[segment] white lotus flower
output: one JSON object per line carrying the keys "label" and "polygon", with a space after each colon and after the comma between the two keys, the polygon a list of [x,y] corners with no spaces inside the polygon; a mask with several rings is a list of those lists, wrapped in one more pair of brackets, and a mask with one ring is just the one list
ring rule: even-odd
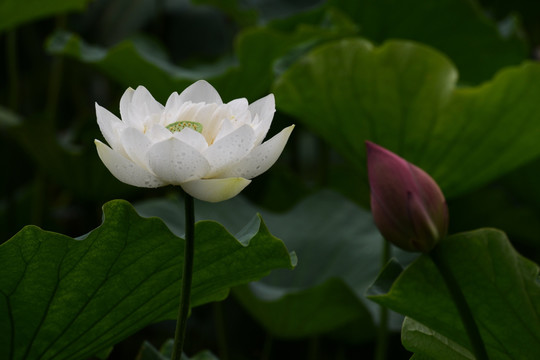
{"label": "white lotus flower", "polygon": [[201,200],[215,202],[226,200],[235,196],[247,186],[253,178],[268,170],[279,157],[295,125],[287,127],[268,141],[262,143],[270,127],[275,109],[275,99],[271,94],[249,105],[246,99],[236,99],[224,105],[217,91],[207,81],[198,81],[187,88],[181,94],[173,93],[164,106],[157,102],[145,87],[139,86],[136,90],[128,89],[120,100],[121,120],[104,108],[96,104],[97,121],[101,131],[109,146],[96,139],[95,142],[99,156],[111,173],[122,182],[135,186],[153,188],[171,184],[180,186],[190,195]]}

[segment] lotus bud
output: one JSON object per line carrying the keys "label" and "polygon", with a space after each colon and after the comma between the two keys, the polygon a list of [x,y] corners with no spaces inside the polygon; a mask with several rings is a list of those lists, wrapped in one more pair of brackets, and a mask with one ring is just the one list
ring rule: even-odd
{"label": "lotus bud", "polygon": [[446,236],[448,228],[448,210],[444,196],[437,184],[426,172],[386,149],[366,140],[368,174],[371,191],[371,207],[375,223],[384,238],[403,249],[409,251],[429,252],[440,240]]}

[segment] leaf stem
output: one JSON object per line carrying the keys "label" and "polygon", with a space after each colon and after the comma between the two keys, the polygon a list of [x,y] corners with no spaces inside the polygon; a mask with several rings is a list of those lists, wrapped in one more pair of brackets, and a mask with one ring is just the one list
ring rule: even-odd
{"label": "leaf stem", "polygon": [[190,298],[192,279],[194,255],[194,227],[195,223],[194,206],[194,198],[185,192],[185,214],[186,226],[184,256],[184,263],[182,277],[182,289],[175,333],[174,345],[173,346],[172,360],[180,360],[182,356],[182,352],[184,343],[186,328],[190,307]]}
{"label": "leaf stem", "polygon": [[[379,305],[379,326],[377,330],[377,340],[374,359],[379,360],[384,360],[387,358],[388,338],[388,308],[382,305]],[[383,240],[383,249],[381,259],[381,268],[386,265],[390,259],[391,255],[391,251],[390,242]]]}
{"label": "leaf stem", "polygon": [[437,246],[428,254],[436,266],[444,280],[453,301],[456,306],[470,341],[473,352],[477,360],[488,360],[489,358],[478,328],[471,311],[456,279],[441,253],[441,246]]}

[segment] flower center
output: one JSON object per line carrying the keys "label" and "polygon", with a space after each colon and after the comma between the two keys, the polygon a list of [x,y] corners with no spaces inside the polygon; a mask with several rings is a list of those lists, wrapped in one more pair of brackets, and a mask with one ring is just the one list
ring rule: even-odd
{"label": "flower center", "polygon": [[202,133],[202,131],[203,127],[201,123],[189,121],[180,121],[169,124],[165,127],[172,132],[172,133],[181,131],[185,128],[190,128],[200,133]]}

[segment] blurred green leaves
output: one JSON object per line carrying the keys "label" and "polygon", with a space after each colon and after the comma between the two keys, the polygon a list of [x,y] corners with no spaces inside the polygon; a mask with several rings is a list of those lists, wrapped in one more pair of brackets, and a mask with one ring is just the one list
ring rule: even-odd
{"label": "blurred green leaves", "polygon": [[48,122],[43,121],[39,118],[19,120],[15,122],[14,118],[8,122],[7,129],[13,137],[43,171],[52,179],[63,187],[72,191],[82,198],[101,201],[124,196],[137,190],[120,182],[114,178],[99,159],[94,147],[76,146],[67,142],[60,141],[58,135]]}
{"label": "blurred green leaves", "polygon": [[[0,317],[1,340],[0,347],[9,358],[46,359],[55,358],[73,359],[86,358],[109,347],[148,324],[175,317],[178,306],[183,252],[183,240],[173,235],[159,219],[144,219],[137,215],[129,203],[120,200],[107,203],[104,207],[104,223],[82,238],[74,239],[31,226],[25,228],[0,247],[0,261],[3,265],[0,277],[0,312],[9,315]],[[227,295],[230,287],[258,279],[277,268],[293,268],[294,261],[281,241],[271,235],[261,219],[256,217],[244,228],[240,240],[235,239],[223,226],[211,221],[198,222],[195,229],[196,246],[192,296],[192,306],[224,299]]]}
{"label": "blurred green leaves", "polygon": [[474,1],[446,0],[427,1],[423,0],[361,0],[357,1],[339,0],[332,0],[327,3],[341,10],[353,19],[358,25],[362,36],[380,44],[390,39],[405,39],[429,45],[444,53],[455,63],[460,74],[460,80],[466,83],[478,83],[489,80],[498,70],[506,66],[518,65],[528,57],[526,42],[519,35],[519,27],[515,20],[507,26],[506,34],[502,34],[500,28]]}
{"label": "blurred green leaves", "polygon": [[0,0],[0,32],[7,30],[21,24],[44,17],[75,10],[83,10],[86,4],[90,0],[32,0],[28,1],[6,0]]}
{"label": "blurred green leaves", "polygon": [[[335,274],[334,276],[318,285],[310,285],[299,283],[297,288],[288,288],[283,281],[271,285],[261,282],[234,288],[233,293],[239,301],[249,312],[256,319],[272,334],[280,338],[293,339],[301,339],[330,333],[348,327],[349,331],[347,338],[356,341],[370,341],[376,328],[370,313],[360,298],[347,283],[338,278],[339,274]],[[322,273],[316,274],[322,278]],[[315,270],[310,265],[310,269]]]}
{"label": "blurred green leaves", "polygon": [[364,39],[348,39],[323,45],[315,49],[290,67],[275,83],[276,102],[280,108],[299,119],[325,139],[355,166],[365,173],[365,159],[364,140],[368,139],[395,152],[424,169],[436,179],[448,198],[480,186],[540,156],[540,146],[536,135],[540,130],[540,104],[536,100],[540,94],[540,65],[531,63],[503,70],[490,82],[477,87],[456,87],[457,72],[448,59],[429,47],[405,41],[390,41],[377,48]]}
{"label": "blurred green leaves", "polygon": [[86,44],[78,35],[62,32],[58,32],[49,39],[47,47],[50,52],[55,53],[61,52],[77,58],[86,63],[94,64],[108,75],[125,86],[135,88],[140,84],[147,86],[157,99],[164,99],[174,91],[185,88],[198,79],[207,77],[209,74],[193,72],[176,67],[168,62],[167,56],[159,45],[146,38],[139,37],[133,40],[127,40],[118,44],[109,50]]}
{"label": "blurred green leaves", "polygon": [[3,129],[9,128],[20,124],[21,120],[18,115],[14,113],[8,109],[4,107],[0,106],[0,128]]}
{"label": "blurred green leaves", "polygon": [[[276,271],[258,282],[235,289],[233,293],[251,314],[273,335],[283,338],[294,339],[329,333],[348,327],[349,338],[359,342],[373,338],[374,325],[377,321],[377,307],[364,299],[364,293],[375,277],[379,270],[382,247],[382,240],[372,221],[371,214],[334,192],[324,191],[306,198],[290,211],[280,214],[262,211],[266,222],[279,237],[283,239],[288,248],[294,249],[300,261],[294,271]],[[197,218],[216,220],[231,229],[238,229],[256,208],[240,196],[224,202],[215,204],[199,203],[196,208]],[[137,205],[138,211],[146,216],[160,216],[176,234],[183,232],[183,227],[177,223],[182,216],[182,209],[175,202],[160,200],[148,200]],[[410,261],[414,254],[405,253],[395,248],[395,254],[404,261]],[[400,327],[397,320],[392,327]]]}
{"label": "blurred green leaves", "polygon": [[[269,27],[250,28],[240,33],[236,40],[236,57],[225,56],[219,61],[212,64],[203,64],[193,67],[185,67],[173,64],[160,44],[147,38],[137,37],[119,43],[109,49],[88,45],[78,35],[62,32],[56,33],[49,39],[47,47],[49,52],[71,56],[84,63],[92,64],[122,85],[134,87],[141,85],[146,86],[158,100],[163,101],[173,92],[179,92],[198,79],[206,79],[218,90],[225,100],[242,97],[254,100],[266,94],[274,78],[272,66],[275,61],[300,45],[315,44],[354,33],[356,27],[344,21],[342,17],[329,12],[312,18],[313,24],[307,24],[285,31]],[[325,26],[318,26],[321,21]]]}
{"label": "blurred green leaves", "polygon": [[[465,296],[477,323],[488,352],[490,359],[521,359],[534,358],[540,351],[540,297],[539,266],[518,254],[511,245],[503,232],[491,229],[482,229],[452,236],[440,242],[440,252],[456,278]],[[467,358],[461,348],[470,350],[469,342],[459,316],[440,275],[428,256],[422,255],[399,275],[393,274],[395,281],[389,288],[383,271],[382,278],[386,280],[383,284],[375,283],[370,292],[370,299],[393,310],[408,316],[420,324],[404,323],[404,345],[408,345],[417,353],[433,358],[446,341],[446,337],[449,341],[444,351],[462,353],[461,357]],[[423,341],[428,335],[430,341]]]}

